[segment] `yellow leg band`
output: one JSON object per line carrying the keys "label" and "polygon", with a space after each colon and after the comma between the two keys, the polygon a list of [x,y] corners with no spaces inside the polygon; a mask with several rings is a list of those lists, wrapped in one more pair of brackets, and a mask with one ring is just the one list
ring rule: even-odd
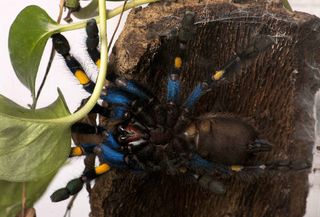
{"label": "yellow leg band", "polygon": [[83,155],[83,151],[81,147],[72,147],[71,150],[70,156],[79,156]]}
{"label": "yellow leg band", "polygon": [[221,71],[217,71],[213,74],[212,79],[215,80],[220,80],[222,77],[225,71],[223,70],[219,70]]}
{"label": "yellow leg band", "polygon": [[181,57],[176,57],[174,62],[175,68],[180,69],[182,66],[182,61]]}
{"label": "yellow leg band", "polygon": [[108,164],[104,163],[105,164],[102,164],[99,166],[95,168],[95,173],[98,175],[102,174],[110,170],[110,166]]}
{"label": "yellow leg band", "polygon": [[232,165],[231,168],[232,171],[239,172],[243,169],[243,166],[237,165]]}
{"label": "yellow leg band", "polygon": [[77,70],[75,73],[76,78],[79,80],[80,84],[84,85],[89,83],[90,81],[89,77],[85,74],[85,72],[81,70]]}
{"label": "yellow leg band", "polygon": [[100,59],[98,59],[95,63],[98,68],[100,68]]}

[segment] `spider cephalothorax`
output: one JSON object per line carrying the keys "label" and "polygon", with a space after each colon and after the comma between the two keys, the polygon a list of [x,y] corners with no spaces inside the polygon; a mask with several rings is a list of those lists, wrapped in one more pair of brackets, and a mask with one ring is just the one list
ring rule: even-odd
{"label": "spider cephalothorax", "polygon": [[[173,66],[168,75],[166,101],[162,102],[159,97],[155,96],[142,85],[135,81],[126,79],[114,74],[109,74],[106,78],[109,82],[100,97],[108,105],[104,107],[97,104],[92,111],[105,117],[110,124],[97,127],[82,123],[75,124],[72,128],[74,132],[90,134],[97,133],[104,135],[104,141],[100,144],[85,144],[72,148],[70,157],[94,153],[99,157],[101,165],[92,170],[86,170],[80,178],[70,181],[66,187],[55,192],[51,197],[53,201],[60,201],[80,191],[84,182],[89,181],[113,168],[141,171],[151,171],[162,170],[171,174],[184,174],[192,177],[203,186],[217,193],[225,192],[223,184],[208,176],[216,173],[229,174],[242,171],[257,171],[282,167],[291,168],[292,164],[288,162],[274,162],[257,165],[244,166],[252,154],[268,151],[272,148],[269,142],[259,138],[259,134],[250,123],[241,118],[231,114],[218,114],[208,113],[195,117],[192,112],[194,105],[199,101],[200,97],[214,88],[215,84],[227,75],[233,73],[241,62],[253,58],[270,47],[275,42],[270,36],[260,35],[243,51],[234,56],[220,69],[208,74],[207,79],[198,83],[186,99],[180,99],[180,73],[187,42],[192,39],[194,32],[194,16],[193,12],[187,12],[183,20],[179,31],[171,37],[176,37],[178,43],[175,56],[172,58]],[[88,77],[79,63],[69,52],[70,48],[66,39],[60,34],[55,34],[53,38],[54,47],[64,58],[68,67],[88,92],[92,92],[95,85]],[[87,26],[87,50],[92,60],[99,66],[100,56],[97,47],[99,42],[98,35],[98,29],[94,20],[90,20]],[[298,168],[309,167],[305,164],[300,164]]]}

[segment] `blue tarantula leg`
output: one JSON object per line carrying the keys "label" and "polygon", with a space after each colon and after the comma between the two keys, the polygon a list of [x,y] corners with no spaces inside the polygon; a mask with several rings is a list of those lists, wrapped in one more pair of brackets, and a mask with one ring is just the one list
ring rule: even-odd
{"label": "blue tarantula leg", "polygon": [[178,102],[179,98],[180,85],[179,76],[181,75],[172,73],[169,76],[167,86],[167,99],[168,103],[172,104],[176,104]]}
{"label": "blue tarantula leg", "polygon": [[91,111],[88,113],[96,113],[105,117],[109,117],[111,112],[109,108],[106,108],[98,104],[95,104],[95,105]]}
{"label": "blue tarantula leg", "polygon": [[[95,19],[92,19],[87,22],[86,28],[87,38],[86,40],[87,50],[93,62],[99,67],[100,65],[100,53],[98,49],[97,49],[99,42],[99,37],[98,33],[99,31]],[[125,79],[119,78],[119,77],[115,75],[111,75],[110,77],[107,77],[107,81],[108,80],[115,83],[118,87],[120,87],[133,94],[140,97],[145,100],[149,100],[150,96],[140,87],[134,82],[132,81],[128,81]]]}
{"label": "blue tarantula leg", "polygon": [[211,76],[208,80],[198,84],[194,89],[187,99],[183,105],[184,109],[190,110],[203,94],[210,91],[213,85],[220,80],[225,76],[234,70],[239,63],[255,57],[260,53],[264,51],[276,42],[274,40],[271,36],[263,35],[258,36],[260,37],[256,37],[253,43],[243,51],[233,57],[219,70],[213,72]]}
{"label": "blue tarantula leg", "polygon": [[[105,137],[104,142],[100,145],[87,143],[81,144],[79,146],[71,148],[71,152],[70,156],[78,156],[90,154],[95,154],[99,155],[100,154],[105,154],[101,152],[105,151],[104,150],[101,146],[105,146],[113,149],[113,151],[114,151],[120,148],[120,144],[117,141],[112,132],[108,133],[104,131],[105,135]],[[107,151],[107,149],[105,149],[106,153]],[[112,153],[113,155],[113,152],[109,152]],[[107,158],[104,159],[108,159],[108,156]]]}
{"label": "blue tarantula leg", "polygon": [[288,160],[282,160],[278,161],[273,161],[258,165],[231,165],[230,168],[233,172],[254,172],[273,171],[271,170],[280,171],[284,171],[295,170],[295,171],[299,170],[303,170],[310,169],[312,165],[309,161],[301,160],[296,160],[292,161]]}
{"label": "blue tarantula leg", "polygon": [[271,47],[271,45],[275,44],[275,40],[271,36],[265,35],[259,35],[254,38],[252,43],[244,50],[237,54],[236,54],[231,58],[222,66],[220,70],[215,71],[212,75],[211,82],[217,81],[221,79],[225,75],[235,71],[239,68],[240,63],[253,58],[257,57],[259,53],[260,53]]}
{"label": "blue tarantula leg", "polygon": [[108,103],[112,105],[114,105],[111,114],[111,118],[114,119],[118,119],[129,118],[129,107],[131,112],[139,119],[144,121],[143,122],[150,126],[154,126],[155,125],[155,121],[150,112],[148,106],[144,105],[146,104],[140,101],[141,100],[136,99],[129,93],[117,88],[108,88],[108,89],[105,95],[101,95],[101,98]]}
{"label": "blue tarantula leg", "polygon": [[[108,142],[104,142],[106,143],[103,143],[95,149],[95,153],[101,158],[101,161],[106,162],[110,165],[114,167],[121,168],[126,167],[127,165],[125,162],[125,155],[119,151],[114,149],[110,143]],[[116,146],[114,143],[113,146]]]}
{"label": "blue tarantula leg", "polygon": [[193,90],[184,103],[183,106],[187,111],[191,110],[195,103],[199,100],[201,96],[210,90],[208,83],[204,82],[203,82],[199,84],[193,89]]}
{"label": "blue tarantula leg", "polygon": [[[106,93],[101,96],[102,99],[112,105],[114,105],[111,114],[111,119],[122,119],[129,114],[128,108],[132,108],[131,112],[148,125],[154,126],[156,122],[149,111],[145,108],[151,106],[157,103],[153,95],[150,93],[143,87],[134,81],[119,77],[120,76],[109,74],[108,72],[106,79],[112,82],[110,86],[106,89]],[[100,53],[97,47],[99,43],[98,28],[95,20],[94,19],[87,21],[86,31],[88,36],[86,42],[88,52],[91,58],[99,68],[100,60]],[[156,110],[161,112],[161,108],[157,108]]]}
{"label": "blue tarantula leg", "polygon": [[56,34],[52,35],[53,42],[53,46],[57,52],[63,56],[67,65],[70,70],[83,86],[86,91],[90,93],[92,93],[95,85],[95,83],[91,81],[89,77],[87,75],[78,61],[69,53],[70,51],[70,46],[67,40],[63,35],[59,34]]}
{"label": "blue tarantula leg", "polygon": [[231,174],[232,172],[232,170],[228,166],[210,161],[203,158],[198,154],[193,154],[193,155],[190,161],[190,165],[192,168],[199,169],[203,170],[209,173],[214,172],[219,172],[223,174]]}
{"label": "blue tarantula leg", "polygon": [[53,203],[54,202],[58,202],[64,200],[68,198],[72,195],[79,193],[82,189],[85,182],[88,182],[105,173],[109,171],[112,168],[106,163],[104,163],[93,169],[84,172],[82,176],[79,178],[74,179],[68,182],[65,188],[62,188],[55,191],[50,197]]}
{"label": "blue tarantula leg", "polygon": [[123,168],[127,166],[127,165],[125,162],[125,155],[119,152],[114,150],[111,148],[105,145],[102,145],[101,147],[102,151],[101,155],[103,160],[108,162],[111,165],[118,168]]}
{"label": "blue tarantula leg", "polygon": [[[121,150],[121,146],[117,141],[115,137],[112,133],[108,133],[104,142],[99,146],[98,146],[94,149],[94,153],[99,156],[99,157],[102,162],[106,162],[110,165],[117,168],[125,168],[129,167],[135,169],[143,167],[139,164],[139,160],[134,156],[136,155],[130,154],[131,153],[125,155],[122,151],[123,151],[123,147]],[[130,152],[129,148],[126,152]]]}
{"label": "blue tarantula leg", "polygon": [[74,147],[72,147],[70,152],[69,157],[73,157],[85,155],[94,153],[94,150],[97,145],[95,144],[81,144],[81,145]]}
{"label": "blue tarantula leg", "polygon": [[[86,40],[87,51],[91,59],[96,65],[99,69],[100,67],[100,52],[98,49],[99,41],[99,37],[98,33],[99,33],[98,27],[95,19],[91,19],[87,21],[86,28],[87,39]],[[106,79],[112,82],[114,82],[116,77],[117,76],[111,73],[107,73],[107,77]]]}
{"label": "blue tarantula leg", "polygon": [[151,102],[153,100],[153,96],[146,90],[145,89],[135,82],[131,80],[127,80],[123,78],[116,78],[115,82],[116,86],[127,91],[128,92],[134,95],[139,97],[141,101],[142,100],[147,102]]}
{"label": "blue tarantula leg", "polygon": [[174,66],[173,70],[170,71],[167,84],[167,99],[168,103],[175,104],[177,103],[179,99],[180,87],[180,75],[183,63],[183,56],[186,50],[186,46],[187,42],[191,40],[193,37],[195,33],[195,24],[194,26],[195,18],[195,13],[190,11],[187,11],[184,16],[181,23],[181,27],[178,32],[178,41],[179,45],[178,52],[174,58]]}
{"label": "blue tarantula leg", "polygon": [[92,180],[101,175],[107,172],[111,169],[110,165],[106,163],[103,163],[93,169],[85,171],[81,177],[81,179],[83,182],[87,182]]}
{"label": "blue tarantula leg", "polygon": [[110,115],[110,119],[113,120],[124,120],[129,118],[130,116],[128,112],[128,108],[124,106],[112,106],[112,110]]}
{"label": "blue tarantula leg", "polygon": [[249,152],[254,153],[264,152],[271,151],[272,147],[272,143],[271,145],[267,140],[260,139],[255,140],[252,144],[249,144],[248,149]]}
{"label": "blue tarantula leg", "polygon": [[[71,71],[77,78],[83,86],[85,90],[91,93],[94,89],[95,83],[91,81],[84,71],[82,67],[78,61],[73,57],[69,54],[70,48],[68,42],[65,37],[60,34],[56,34],[52,36],[53,40],[53,44],[58,53],[60,53],[65,59],[67,65]],[[131,91],[135,88],[139,87],[132,82],[128,82],[123,91],[121,88],[108,88],[107,95],[101,95],[102,99],[111,104],[123,105],[122,107],[114,108],[112,112],[114,116],[110,115],[114,119],[121,119],[125,115],[126,111],[124,111],[124,107],[128,107],[133,102],[133,98],[130,95],[130,91],[134,93],[136,91]],[[110,111],[99,108],[96,105],[96,109],[99,109],[100,113],[108,116]],[[145,93],[139,89],[138,93]],[[148,95],[148,100],[151,99]]]}
{"label": "blue tarantula leg", "polygon": [[109,147],[116,150],[120,148],[120,144],[117,141],[114,135],[112,134],[114,133],[107,133],[105,140],[105,142],[103,143],[108,144]]}
{"label": "blue tarantula leg", "polygon": [[90,57],[95,64],[99,67],[100,65],[100,53],[98,49],[97,48],[99,44],[99,36],[98,34],[99,32],[95,19],[92,19],[87,22],[86,27],[87,38],[86,41],[87,51]]}
{"label": "blue tarantula leg", "polygon": [[[183,62],[182,58],[180,54],[178,54],[174,59],[174,69],[169,73],[167,85],[167,102],[170,104],[177,104],[179,100],[180,86],[180,75]],[[185,51],[185,46],[179,46],[180,48],[180,53],[182,53],[184,49]],[[182,42],[179,43],[182,44]]]}
{"label": "blue tarantula leg", "polygon": [[98,176],[107,172],[110,170],[110,165],[112,165],[119,168],[127,166],[124,160],[124,155],[118,151],[114,150],[119,148],[121,146],[117,142],[112,133],[106,134],[106,139],[104,143],[100,145],[92,144],[81,144],[80,146],[74,147],[71,150],[70,157],[79,156],[87,154],[91,154],[93,153],[99,156],[103,163],[99,166],[94,169],[86,170],[81,177],[70,181],[65,188],[62,188],[54,192],[51,196],[51,200],[54,202],[58,202],[67,199],[68,197],[77,193],[82,189],[84,183],[90,181],[94,179]]}
{"label": "blue tarantula leg", "polygon": [[107,92],[105,94],[101,95],[101,99],[110,104],[114,104],[124,106],[130,106],[131,104],[134,100],[134,98],[130,96],[131,95],[126,92],[121,90],[122,89],[114,88],[108,88]]}
{"label": "blue tarantula leg", "polygon": [[[98,49],[97,49],[99,42],[99,37],[98,33],[99,31],[95,19],[90,19],[87,23],[86,27],[87,39],[86,38],[87,51],[92,60],[97,66],[98,68],[100,65],[100,53]],[[130,80],[130,81],[123,78],[119,78],[119,77],[113,74],[108,73],[108,74],[106,79],[112,82],[118,87],[134,95],[139,97],[140,99],[145,101],[149,101],[153,98],[151,94],[146,90],[135,82]]]}
{"label": "blue tarantula leg", "polygon": [[171,104],[175,104],[179,101],[180,85],[180,74],[183,62],[182,61],[182,57],[180,56],[176,56],[174,60],[174,70],[171,71],[168,78],[167,87],[167,102]]}
{"label": "blue tarantula leg", "polygon": [[107,133],[106,136],[105,140],[101,145],[91,144],[82,144],[76,147],[71,147],[71,151],[69,156],[72,157],[90,154],[95,154],[100,157],[102,162],[106,162],[115,167],[122,167],[126,165],[124,161],[125,156],[119,151],[120,145],[116,140],[113,134],[111,133]]}

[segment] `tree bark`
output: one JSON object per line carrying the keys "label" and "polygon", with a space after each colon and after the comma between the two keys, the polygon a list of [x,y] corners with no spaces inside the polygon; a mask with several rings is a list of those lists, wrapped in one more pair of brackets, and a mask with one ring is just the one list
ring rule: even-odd
{"label": "tree bark", "polygon": [[[142,9],[138,8],[131,12],[124,29],[112,52],[108,70],[137,80],[149,87],[163,101],[165,97],[167,74],[170,69],[170,59],[176,41],[165,37],[171,30],[180,26],[180,22],[186,10],[195,11],[197,33],[188,45],[182,76],[182,97],[186,97],[197,83],[205,78],[207,74],[223,65],[234,53],[245,49],[258,33],[275,36],[276,44],[250,61],[241,65],[241,71],[229,81],[223,83],[201,99],[196,108],[195,114],[202,114],[208,111],[230,113],[252,119],[261,136],[275,144],[272,152],[254,159],[253,163],[284,159],[293,160],[311,160],[314,141],[314,118],[313,114],[314,96],[319,87],[320,41],[320,23],[318,18],[301,12],[292,13],[284,9],[280,3],[265,1],[236,1],[242,3],[232,3],[222,0],[214,0],[202,1],[186,0],[181,3],[171,2],[156,3]],[[308,171],[292,172],[266,173],[253,178],[243,177],[231,177],[225,181],[228,192],[224,195],[216,195],[200,188],[200,187],[186,178],[161,174],[137,174],[125,171],[113,171],[97,179],[90,198],[92,216],[97,217],[149,216],[156,217],[260,217],[302,217],[305,212],[306,199],[308,192]]]}

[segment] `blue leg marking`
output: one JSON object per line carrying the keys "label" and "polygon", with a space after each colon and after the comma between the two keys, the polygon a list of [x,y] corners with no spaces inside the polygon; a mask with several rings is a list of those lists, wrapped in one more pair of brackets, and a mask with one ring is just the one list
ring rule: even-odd
{"label": "blue leg marking", "polygon": [[183,107],[187,109],[191,109],[194,105],[205,92],[206,91],[205,84],[201,83],[202,84],[199,84],[194,88],[192,92],[188,97],[186,101],[184,102]]}
{"label": "blue leg marking", "polygon": [[123,106],[116,106],[112,108],[112,111],[110,117],[113,120],[119,120],[123,119],[127,111],[127,108]]}
{"label": "blue leg marking", "polygon": [[101,145],[102,154],[101,155],[103,161],[109,164],[114,167],[120,168],[127,167],[127,165],[124,161],[124,155],[121,153],[110,148],[108,143],[105,143]]}
{"label": "blue leg marking", "polygon": [[207,171],[208,173],[216,171],[221,172],[226,174],[230,174],[231,172],[227,166],[209,161],[203,158],[200,155],[196,154],[195,153],[190,161],[190,166],[200,169],[203,169]]}
{"label": "blue leg marking", "polygon": [[117,149],[121,146],[120,145],[116,140],[114,137],[115,136],[111,133],[109,133],[106,137],[106,139],[104,143],[105,144],[109,146],[109,147],[113,149]]}
{"label": "blue leg marking", "polygon": [[120,105],[129,106],[133,99],[129,99],[131,98],[124,92],[120,90],[112,88],[108,88],[110,89],[107,89],[107,93],[106,95],[102,95],[101,98],[102,99],[107,102],[111,104],[116,104]]}
{"label": "blue leg marking", "polygon": [[128,92],[138,97],[142,100],[144,101],[148,101],[151,100],[152,97],[143,90],[137,83],[133,81],[129,81],[124,79],[116,79],[116,83],[119,87]]}
{"label": "blue leg marking", "polygon": [[80,147],[84,150],[85,154],[93,154],[93,151],[96,146],[96,144],[92,144],[86,143],[85,144],[81,144]]}
{"label": "blue leg marking", "polygon": [[172,79],[169,75],[167,86],[167,100],[170,104],[170,102],[177,103],[179,99],[180,83],[180,81],[175,79]]}

